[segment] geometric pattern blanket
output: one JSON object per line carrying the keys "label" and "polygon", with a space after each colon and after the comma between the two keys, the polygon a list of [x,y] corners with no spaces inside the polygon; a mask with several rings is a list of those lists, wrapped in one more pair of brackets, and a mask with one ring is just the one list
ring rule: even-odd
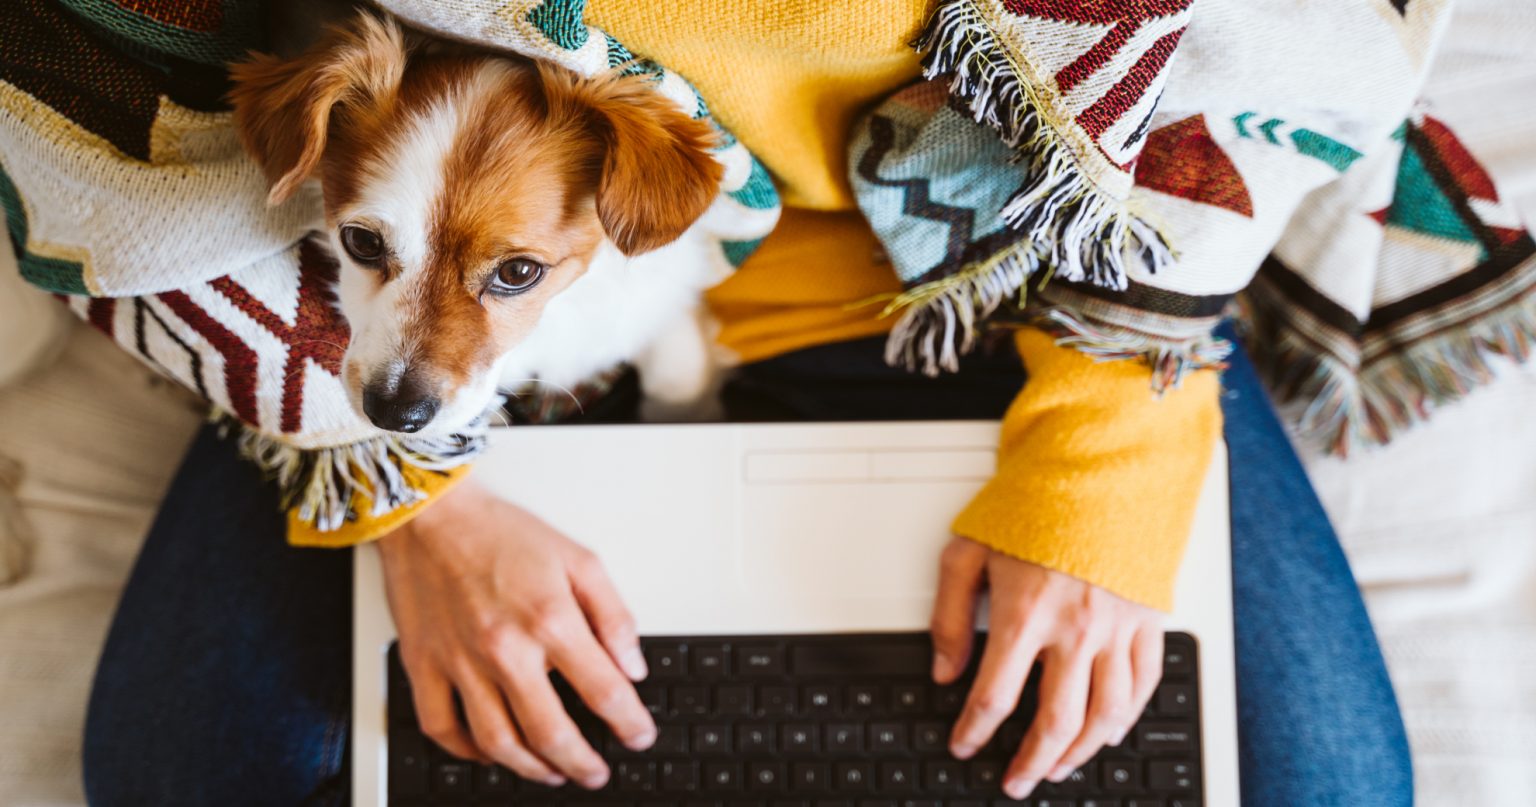
{"label": "geometric pattern blanket", "polygon": [[[1224,0],[940,0],[918,42],[929,79],[899,92],[865,118],[851,152],[848,175],[906,290],[887,309],[900,314],[888,358],[931,373],[951,368],[987,326],[1029,320],[1096,356],[1146,360],[1157,390],[1176,383],[1185,370],[1219,363],[1227,349],[1209,334],[1241,292],[1254,348],[1282,396],[1306,401],[1299,427],[1337,452],[1359,443],[1378,443],[1490,377],[1490,354],[1526,359],[1536,338],[1536,247],[1486,171],[1422,91],[1452,14],[1449,2],[1390,0],[1323,4]],[[1536,4],[1507,0],[1492,5],[1536,43]]]}
{"label": "geometric pattern blanket", "polygon": [[[1188,369],[1219,364],[1227,348],[1209,334],[1242,291],[1258,350],[1282,393],[1309,401],[1302,425],[1340,450],[1357,441],[1380,441],[1486,378],[1489,353],[1526,357],[1536,330],[1536,249],[1500,199],[1497,181],[1455,137],[1456,124],[1421,93],[1451,14],[1446,0],[1370,0],[1322,5],[1291,0],[939,0],[917,41],[929,79],[897,94],[862,122],[849,155],[849,177],[907,292],[889,302],[898,319],[888,358],[929,373],[951,367],[986,328],[1035,323],[1089,354],[1147,361],[1155,390],[1174,384]],[[350,409],[335,373],[348,334],[330,299],[334,265],[305,238],[320,216],[312,195],[269,209],[261,171],[240,151],[225,103],[228,64],[266,47],[262,0],[14,0],[0,5],[0,203],[25,278],[68,298],[71,307],[125,347],[205,397],[239,429],[246,452],[275,474],[304,520],[325,531],[420,500],[420,476],[460,466],[479,449],[476,433],[431,442],[380,433]],[[688,113],[708,118],[707,107],[688,82],[583,22],[585,0],[383,0],[377,4],[422,30],[559,63],[587,75],[613,70],[643,74]],[[735,215],[731,232],[713,233],[730,263],[740,263],[777,219],[778,198],[765,170],[726,132],[720,205]],[[1510,12],[1536,32],[1536,8]]]}

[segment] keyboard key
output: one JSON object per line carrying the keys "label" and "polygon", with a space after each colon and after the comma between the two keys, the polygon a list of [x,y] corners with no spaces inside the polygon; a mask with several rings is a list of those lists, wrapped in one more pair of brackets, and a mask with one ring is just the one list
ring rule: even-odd
{"label": "keyboard key", "polygon": [[880,642],[864,642],[813,643],[795,646],[791,652],[793,673],[805,677],[835,677],[876,673],[892,677],[926,677],[930,674],[931,651],[926,642]]}
{"label": "keyboard key", "polygon": [[655,789],[656,777],[656,764],[652,762],[621,762],[614,768],[613,784],[618,790],[627,792],[638,791],[647,792]]}
{"label": "keyboard key", "polygon": [[687,673],[687,661],[686,646],[679,644],[651,644],[646,645],[644,650],[649,670],[649,678],[656,679],[681,678]]}
{"label": "keyboard key", "polygon": [[716,791],[733,791],[742,789],[742,766],[737,763],[708,763],[703,766],[703,782],[705,790]]}
{"label": "keyboard key", "polygon": [[709,691],[706,686],[673,686],[670,695],[670,709],[672,714],[683,717],[708,715],[710,711]]}
{"label": "keyboard key", "polygon": [[692,745],[694,753],[705,755],[723,755],[731,752],[730,731],[729,727],[724,725],[699,725],[693,727]]}
{"label": "keyboard key", "polygon": [[794,715],[797,709],[797,693],[795,688],[790,686],[763,686],[759,692],[758,707],[758,713],[766,716],[783,715]]}
{"label": "keyboard key", "polygon": [[1191,797],[1173,797],[1168,800],[1167,807],[1201,807],[1200,799]]}
{"label": "keyboard key", "polygon": [[1189,649],[1183,643],[1167,642],[1165,646],[1164,659],[1164,678],[1169,679],[1184,679],[1193,674],[1194,666],[1192,655]]}
{"label": "keyboard key", "polygon": [[863,714],[876,711],[882,707],[884,702],[884,695],[883,688],[878,686],[853,686],[848,689],[847,710],[851,713]]}
{"label": "keyboard key", "polygon": [[946,724],[935,722],[920,722],[914,725],[913,744],[915,750],[920,753],[943,752],[947,749],[947,741],[949,728]]}
{"label": "keyboard key", "polygon": [[833,723],[825,726],[825,740],[824,747],[827,752],[841,754],[859,754],[862,750],[863,727],[859,724]]}
{"label": "keyboard key", "polygon": [[418,735],[391,735],[389,745],[389,758],[388,785],[390,793],[402,795],[419,795],[427,792],[428,786],[429,767],[425,739]]}
{"label": "keyboard key", "polygon": [[806,792],[824,791],[830,788],[831,770],[830,765],[823,763],[795,763],[791,770],[792,784],[797,791]]}
{"label": "keyboard key", "polygon": [[664,717],[667,713],[667,692],[665,686],[649,683],[637,685],[637,692],[643,704],[654,718]]}
{"label": "keyboard key", "polygon": [[783,726],[780,738],[780,748],[784,753],[792,755],[803,755],[815,753],[819,747],[818,739],[819,735],[818,727],[814,724],[804,724],[796,723]]}
{"label": "keyboard key", "polygon": [[905,725],[900,723],[875,723],[870,725],[869,736],[869,746],[872,751],[878,753],[903,753],[908,750],[907,729]]}
{"label": "keyboard key", "polygon": [[881,764],[879,770],[881,791],[889,793],[905,793],[915,790],[918,784],[917,765],[912,762],[887,762]]}
{"label": "keyboard key", "polygon": [[1122,807],[1122,803],[1119,799],[1111,798],[1090,798],[1080,801],[1080,807]]}
{"label": "keyboard key", "polygon": [[467,794],[471,793],[471,784],[473,773],[471,767],[468,763],[452,762],[454,763],[440,763],[433,768],[432,783],[432,793],[437,794],[452,795]]}
{"label": "keyboard key", "polygon": [[748,685],[727,685],[718,687],[715,691],[715,714],[722,716],[748,716],[754,714],[754,700],[752,687]]}
{"label": "keyboard key", "polygon": [[897,714],[918,714],[926,711],[927,701],[927,687],[922,685],[900,685],[892,688],[892,711]]}
{"label": "keyboard key", "polygon": [[688,753],[688,730],[686,726],[675,724],[662,724],[657,726],[657,738],[651,749],[644,753],[652,755],[680,755]]}
{"label": "keyboard key", "polygon": [[786,767],[783,763],[765,762],[755,762],[748,765],[748,787],[754,791],[763,792],[783,791],[787,789],[788,781],[788,775]]}
{"label": "keyboard key", "polygon": [[1190,714],[1194,707],[1194,690],[1192,685],[1186,684],[1166,684],[1159,689],[1156,700],[1158,713],[1164,716],[1185,716]]}
{"label": "keyboard key", "polygon": [[868,792],[873,785],[873,766],[869,763],[838,763],[835,769],[835,787],[840,790],[846,790]]}
{"label": "keyboard key", "polygon": [[514,790],[516,777],[508,771],[498,766],[479,766],[476,771],[475,792],[479,794],[511,794]]}
{"label": "keyboard key", "polygon": [[803,688],[801,702],[802,706],[801,713],[811,715],[824,715],[837,714],[840,708],[838,687],[831,685],[811,685]]}
{"label": "keyboard key", "polygon": [[785,672],[785,665],[783,649],[775,645],[750,645],[739,647],[736,652],[736,670],[738,674],[748,676],[782,676]]}
{"label": "keyboard key", "polygon": [[1136,799],[1131,799],[1126,802],[1126,807],[1166,807],[1164,800],[1153,798],[1138,798]]}
{"label": "keyboard key", "polygon": [[1064,793],[1081,793],[1091,788],[1094,777],[1093,763],[1090,762],[1070,773],[1057,787]]}
{"label": "keyboard key", "polygon": [[946,686],[934,689],[934,710],[938,713],[945,716],[957,716],[962,712],[967,693],[963,686]]}
{"label": "keyboard key", "polygon": [[775,750],[775,726],[763,724],[739,725],[736,730],[736,748],[739,753],[760,756],[771,755]]}
{"label": "keyboard key", "polygon": [[991,791],[1000,789],[1003,770],[1002,764],[996,761],[982,760],[970,762],[968,779],[969,787],[973,790]]}
{"label": "keyboard key", "polygon": [[724,676],[729,673],[728,651],[725,645],[715,644],[695,645],[690,648],[693,672],[697,676],[705,678],[715,678]]}
{"label": "keyboard key", "polygon": [[1150,787],[1156,790],[1186,791],[1195,789],[1197,781],[1194,765],[1186,762],[1166,761],[1154,761],[1148,765],[1148,777]]}
{"label": "keyboard key", "polygon": [[1032,803],[1032,807],[1078,807],[1077,802],[1071,799],[1063,798],[1041,798],[1036,800]]}
{"label": "keyboard key", "polygon": [[924,764],[923,782],[925,790],[939,794],[952,793],[964,787],[964,773],[962,763],[946,760],[944,761],[931,761]]}
{"label": "keyboard key", "polygon": [[1104,789],[1113,792],[1128,792],[1137,790],[1141,788],[1141,784],[1138,763],[1120,760],[1102,762],[1101,775]]}
{"label": "keyboard key", "polygon": [[693,792],[699,788],[700,767],[698,763],[689,761],[668,761],[660,763],[660,780],[663,790],[670,792]]}
{"label": "keyboard key", "polygon": [[1144,723],[1137,726],[1136,733],[1136,749],[1146,753],[1157,753],[1175,751],[1187,751],[1193,749],[1193,738],[1191,726],[1181,724],[1156,723]]}

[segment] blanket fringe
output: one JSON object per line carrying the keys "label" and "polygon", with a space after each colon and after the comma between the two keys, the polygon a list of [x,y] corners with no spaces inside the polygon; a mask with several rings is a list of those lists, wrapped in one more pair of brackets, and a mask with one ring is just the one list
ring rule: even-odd
{"label": "blanket fringe", "polygon": [[1184,377],[1194,371],[1209,369],[1224,369],[1233,346],[1229,341],[1209,334],[1190,340],[1169,341],[1128,329],[1091,322],[1065,307],[1056,306],[1035,312],[1034,319],[1043,329],[1056,336],[1057,345],[1072,347],[1101,361],[1141,360],[1151,368],[1151,385],[1153,392],[1159,395],[1179,387]]}
{"label": "blanket fringe", "polygon": [[296,511],[297,517],[323,532],[336,530],[358,516],[359,495],[371,501],[367,515],[375,518],[425,499],[426,493],[411,483],[404,471],[408,467],[431,472],[442,472],[467,464],[485,448],[486,417],[480,418],[459,434],[428,436],[389,434],[341,446],[313,449],[298,448],[257,431],[227,413],[215,411],[212,417],[224,436],[234,435],[241,455],[256,464],[279,487],[281,508]]}
{"label": "blanket fringe", "polygon": [[947,0],[938,4],[922,33],[913,44],[922,54],[925,77],[950,76],[949,94],[966,106],[976,121],[994,127],[1025,166],[1026,179],[1001,211],[1004,221],[1038,245],[1057,276],[1118,290],[1127,288],[1127,262],[1134,259],[1151,273],[1167,268],[1174,260],[1172,250],[1157,229],[1128,210],[1125,202],[1097,188],[1082,171],[1039,98],[993,34],[990,25],[972,0]]}
{"label": "blanket fringe", "polygon": [[887,338],[885,362],[933,377],[942,370],[957,372],[960,358],[974,347],[983,320],[1012,299],[1022,308],[1028,278],[1038,267],[1039,259],[1027,246],[1016,244],[986,261],[951,276],[915,287],[895,297],[881,315],[887,316],[901,310],[903,314]]}
{"label": "blanket fringe", "polygon": [[1390,353],[1362,367],[1322,351],[1287,325],[1286,314],[1248,294],[1241,297],[1247,327],[1252,331],[1256,362],[1280,401],[1304,405],[1294,426],[1299,437],[1343,457],[1355,446],[1382,446],[1407,429],[1429,418],[1437,408],[1457,401],[1496,378],[1497,372],[1489,359],[1500,355],[1520,364],[1527,363],[1536,347],[1536,290],[1499,309]]}

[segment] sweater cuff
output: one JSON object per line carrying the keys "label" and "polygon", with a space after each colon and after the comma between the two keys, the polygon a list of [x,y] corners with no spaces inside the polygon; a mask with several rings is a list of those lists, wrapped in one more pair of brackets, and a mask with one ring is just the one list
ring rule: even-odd
{"label": "sweater cuff", "polygon": [[1146,365],[1132,361],[1098,361],[1076,350],[1056,345],[1050,335],[1029,327],[1017,332],[1016,343],[1030,379],[1003,419],[997,473],[953,523],[953,531],[1005,554],[1077,577],[1127,599],[1166,611],[1172,608],[1172,592],[1202,486],[1223,423],[1218,400],[1219,376],[1213,369],[1188,373],[1181,386],[1158,397],[1149,391]]}

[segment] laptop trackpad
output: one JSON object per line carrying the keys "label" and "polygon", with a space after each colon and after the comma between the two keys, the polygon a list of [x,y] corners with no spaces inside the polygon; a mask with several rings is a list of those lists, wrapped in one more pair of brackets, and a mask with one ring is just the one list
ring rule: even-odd
{"label": "laptop trackpad", "polygon": [[995,456],[992,450],[927,448],[920,450],[816,451],[753,452],[745,456],[746,483],[740,512],[745,584],[752,591],[814,596],[888,598],[931,597],[936,586],[938,554],[950,536],[950,522],[994,471]]}

